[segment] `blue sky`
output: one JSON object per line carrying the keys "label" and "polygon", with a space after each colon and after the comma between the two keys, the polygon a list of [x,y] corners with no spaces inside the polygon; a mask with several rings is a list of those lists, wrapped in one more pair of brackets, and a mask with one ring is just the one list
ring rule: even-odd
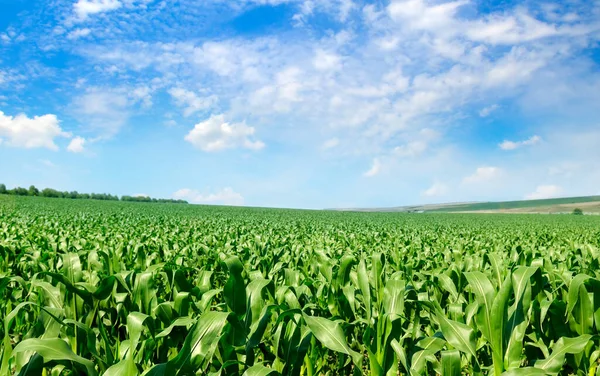
{"label": "blue sky", "polygon": [[197,203],[310,208],[339,207],[376,207],[423,203],[536,198],[600,193],[600,1],[375,0],[176,0],[0,0],[0,181],[10,187],[32,185],[67,190],[182,198]]}

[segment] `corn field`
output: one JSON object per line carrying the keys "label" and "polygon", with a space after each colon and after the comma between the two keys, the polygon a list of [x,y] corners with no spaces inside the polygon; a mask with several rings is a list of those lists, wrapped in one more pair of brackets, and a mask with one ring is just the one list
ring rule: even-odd
{"label": "corn field", "polygon": [[0,314],[2,333],[0,375],[151,375],[239,375],[256,376],[279,375],[444,375],[600,375],[600,217],[589,216],[354,213],[88,201],[0,196]]}

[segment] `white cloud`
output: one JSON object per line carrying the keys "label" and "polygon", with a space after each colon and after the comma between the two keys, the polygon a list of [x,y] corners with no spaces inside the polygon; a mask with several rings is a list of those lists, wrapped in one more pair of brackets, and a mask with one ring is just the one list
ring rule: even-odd
{"label": "white cloud", "polygon": [[381,169],[381,164],[379,159],[377,158],[375,158],[372,163],[372,167],[362,175],[366,177],[371,177],[375,176],[380,173]]}
{"label": "white cloud", "polygon": [[442,3],[429,6],[424,0],[393,0],[387,8],[389,16],[395,21],[405,23],[412,29],[439,32],[450,29],[456,24],[455,15],[460,7],[468,3],[464,0]]}
{"label": "white cloud", "polygon": [[331,138],[323,143],[323,148],[326,149],[330,149],[334,148],[339,145],[339,139],[337,138]]}
{"label": "white cloud", "polygon": [[429,197],[433,197],[442,196],[446,195],[448,191],[448,187],[444,184],[439,182],[435,182],[433,185],[426,190],[422,192],[422,196]]}
{"label": "white cloud", "polygon": [[[467,126],[466,116],[488,116],[499,107],[494,104],[483,109],[481,104],[506,103],[506,108],[518,108],[523,96],[542,81],[570,89],[578,87],[572,77],[580,77],[589,70],[584,63],[572,64],[594,36],[589,33],[578,37],[572,29],[568,38],[562,23],[542,16],[536,19],[523,6],[508,6],[496,11],[480,13],[469,1],[425,0],[392,0],[364,6],[360,20],[351,17],[341,32],[313,32],[321,26],[307,24],[290,40],[286,34],[232,37],[200,42],[189,38],[169,43],[148,41],[104,43],[87,49],[84,53],[99,68],[114,67],[127,79],[152,76],[161,77],[173,98],[182,108],[183,115],[201,114],[204,120],[211,113],[227,113],[230,119],[244,119],[272,125],[270,138],[285,143],[302,133],[302,140],[315,146],[324,141],[317,138],[319,134],[344,134],[343,141],[336,148],[337,154],[393,156],[395,146],[399,155],[428,158],[430,151],[437,150],[455,139],[451,133],[469,133],[478,131]],[[337,15],[346,1],[308,0],[293,0],[303,21],[329,7],[329,15]],[[436,146],[415,134],[425,126],[441,135]],[[594,24],[581,12],[577,25],[581,30],[588,29]],[[234,1],[243,11],[249,0]],[[480,37],[472,32],[479,27],[485,32]],[[175,23],[168,28],[174,32],[182,25]],[[252,4],[271,4],[266,0],[255,0]],[[566,66],[564,74],[558,74],[557,67]],[[583,67],[584,73],[576,71],[575,66]]]}
{"label": "white cloud", "polygon": [[73,100],[72,107],[73,112],[79,122],[86,125],[88,129],[98,132],[100,138],[110,138],[117,134],[120,130],[128,121],[132,111],[136,105],[140,105],[144,108],[149,108],[152,104],[152,99],[151,95],[153,88],[143,86],[104,88],[106,87],[90,87],[86,89],[84,93],[78,96]]}
{"label": "white cloud", "polygon": [[86,141],[85,138],[84,138],[77,136],[72,139],[67,148],[68,151],[71,152],[76,153],[80,153],[84,151],[85,150],[84,145]]}
{"label": "white cloud", "polygon": [[341,65],[341,58],[337,54],[329,52],[320,49],[316,51],[315,57],[313,63],[316,69],[324,71],[340,69]]}
{"label": "white cloud", "polygon": [[479,115],[481,117],[488,117],[492,112],[496,111],[499,107],[497,104],[493,104],[493,105],[486,107],[480,110]]}
{"label": "white cloud", "polygon": [[490,181],[497,178],[502,174],[502,170],[500,168],[491,166],[483,166],[485,167],[480,167],[476,169],[475,173],[471,175],[464,178],[463,181],[464,184],[474,184],[486,182]]}
{"label": "white cloud", "polygon": [[525,199],[529,200],[533,200],[551,198],[558,197],[562,194],[563,190],[562,188],[556,185],[539,185],[534,192],[525,195]]}
{"label": "white cloud", "polygon": [[81,20],[85,20],[89,15],[112,11],[117,9],[121,7],[122,5],[121,1],[117,0],[78,0],[73,6],[75,12]]}
{"label": "white cloud", "polygon": [[88,115],[101,115],[111,113],[116,110],[120,110],[124,108],[128,105],[128,100],[126,95],[112,91],[102,90],[95,90],[93,88],[77,99],[78,111]]}
{"label": "white cloud", "polygon": [[545,23],[534,18],[528,14],[523,10],[519,10],[513,14],[505,15],[501,15],[493,14],[481,19],[469,23],[467,27],[466,34],[471,40],[486,42],[492,44],[508,44],[521,43],[535,40],[560,34],[570,34],[576,31],[565,28],[558,30],[554,25]]}
{"label": "white cloud", "polygon": [[398,146],[394,148],[394,154],[403,157],[416,157],[422,154],[427,148],[427,143],[420,141],[414,141],[404,145]]}
{"label": "white cloud", "polygon": [[184,116],[188,117],[196,112],[208,109],[214,105],[217,101],[217,97],[213,95],[205,97],[200,97],[195,93],[191,91],[180,88],[173,88],[169,90],[169,94],[173,97],[178,105],[184,107]]}
{"label": "white cloud", "polygon": [[231,124],[225,121],[225,117],[222,113],[221,115],[213,115],[208,119],[195,125],[193,129],[185,136],[185,140],[189,142],[196,147],[207,152],[212,152],[226,149],[239,147],[254,150],[258,150],[264,148],[264,143],[258,140],[254,140],[253,136],[255,132],[254,128],[246,125],[245,122]]}
{"label": "white cloud", "polygon": [[535,145],[541,142],[541,137],[535,135],[530,138],[526,140],[522,141],[515,142],[506,140],[499,144],[499,147],[503,150],[514,150],[521,147],[526,146],[530,146]]}
{"label": "white cloud", "polygon": [[236,192],[231,187],[226,187],[214,193],[202,193],[196,190],[186,188],[178,190],[171,196],[175,199],[180,199],[197,204],[216,204],[238,206],[242,206],[244,203],[244,198],[241,194]]}
{"label": "white cloud", "polygon": [[62,130],[56,115],[50,114],[30,118],[24,114],[20,114],[13,117],[6,115],[0,110],[0,139],[6,139],[9,146],[28,148],[47,148],[51,150],[58,150],[58,146],[54,142],[55,137],[71,137],[71,134]]}
{"label": "white cloud", "polygon": [[88,28],[77,28],[69,33],[67,36],[67,39],[74,40],[85,37],[91,34],[91,30]]}

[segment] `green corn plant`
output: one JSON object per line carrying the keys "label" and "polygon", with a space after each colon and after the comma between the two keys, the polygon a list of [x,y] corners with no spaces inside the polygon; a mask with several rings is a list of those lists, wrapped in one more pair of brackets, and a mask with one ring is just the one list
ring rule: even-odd
{"label": "green corn plant", "polygon": [[276,375],[280,376],[353,375],[555,375],[600,376],[600,217],[440,214],[360,213],[217,207],[51,199],[0,195],[0,375],[180,375]]}

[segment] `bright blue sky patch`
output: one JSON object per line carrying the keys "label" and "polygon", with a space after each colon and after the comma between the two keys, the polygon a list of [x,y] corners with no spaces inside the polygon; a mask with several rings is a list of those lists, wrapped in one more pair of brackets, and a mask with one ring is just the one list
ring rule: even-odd
{"label": "bright blue sky patch", "polygon": [[419,0],[176,0],[81,0],[41,1],[0,0],[0,181],[10,187],[31,185],[60,189],[181,198],[198,203],[312,208],[335,207],[374,207],[436,202],[538,198],[568,195],[600,194],[600,54],[600,3],[592,1],[546,2],[533,1]]}

